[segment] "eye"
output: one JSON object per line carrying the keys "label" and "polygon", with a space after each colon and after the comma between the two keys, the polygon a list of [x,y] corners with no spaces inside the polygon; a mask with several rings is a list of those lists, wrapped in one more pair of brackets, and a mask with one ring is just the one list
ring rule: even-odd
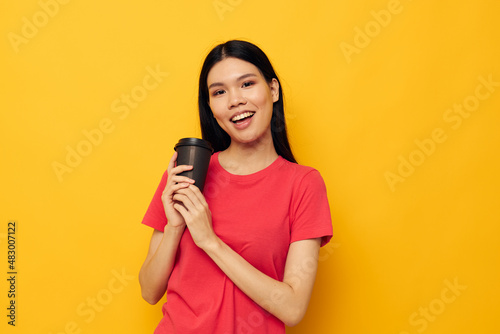
{"label": "eye", "polygon": [[220,95],[224,93],[224,90],[217,90],[213,92],[212,95],[215,96]]}
{"label": "eye", "polygon": [[243,88],[248,87],[249,87],[255,84],[255,82],[251,81],[247,81],[249,82],[244,82],[242,86]]}

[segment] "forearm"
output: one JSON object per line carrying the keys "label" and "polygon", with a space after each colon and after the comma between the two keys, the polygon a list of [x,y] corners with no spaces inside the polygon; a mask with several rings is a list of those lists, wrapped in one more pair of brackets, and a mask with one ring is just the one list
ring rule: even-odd
{"label": "forearm", "polygon": [[184,227],[179,228],[171,227],[167,225],[163,233],[163,235],[156,249],[151,257],[145,261],[139,273],[139,280],[141,287],[142,295],[145,300],[151,304],[156,304],[162,297],[165,293],[170,275],[174,264],[177,251],[184,228]]}
{"label": "forearm", "polygon": [[302,318],[305,313],[311,295],[316,273],[321,238],[316,238],[297,241],[290,244],[287,255],[282,282],[268,276],[254,267],[242,257],[234,251],[215,234],[212,225],[211,213],[205,198],[196,186],[192,185],[186,188],[178,190],[172,198],[182,204],[174,204],[174,208],[182,215],[195,244],[206,252],[207,254],[240,290],[264,309],[275,316],[289,326],[297,324]]}
{"label": "forearm", "polygon": [[[234,284],[261,307],[278,318],[288,326],[294,326],[301,320],[304,315],[308,305],[316,271],[315,267],[312,276],[312,283],[310,278],[302,278],[298,275],[289,271],[283,282],[271,278],[254,267],[247,261],[219,239],[205,250],[207,253],[225,274],[232,280]],[[311,291],[303,288],[311,282]]]}

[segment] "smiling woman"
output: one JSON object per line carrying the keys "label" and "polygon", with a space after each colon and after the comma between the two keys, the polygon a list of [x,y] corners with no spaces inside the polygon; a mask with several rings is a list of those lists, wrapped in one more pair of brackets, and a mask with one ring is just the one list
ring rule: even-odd
{"label": "smiling woman", "polygon": [[[278,101],[279,95],[279,82],[274,78],[268,83],[255,65],[239,59],[230,57],[220,61],[210,70],[207,80],[209,87],[209,105],[218,124],[231,138],[231,143],[228,149],[234,149],[236,145],[243,146],[249,143],[262,142],[272,143],[271,121],[274,102]],[[267,145],[270,149],[274,145]]]}
{"label": "smiling woman", "polygon": [[[268,58],[262,50],[256,46],[250,43],[242,41],[231,41],[217,46],[207,55],[200,75],[199,84],[199,96],[198,103],[203,137],[210,141],[214,146],[215,151],[222,151],[228,148],[231,140],[230,136],[223,130],[214,117],[210,104],[211,97],[208,86],[208,78],[209,74],[215,75],[211,69],[224,60],[239,60],[244,62],[246,67],[249,67],[250,72],[241,74],[242,76],[253,74],[256,78],[263,77],[269,86],[276,86],[277,100],[272,105],[271,132],[273,143],[278,154],[287,160],[292,162],[296,162],[290,147],[287,136],[284,112],[284,96],[279,79],[275,71]],[[222,82],[212,82],[211,84],[222,85]],[[241,77],[240,80],[248,79],[248,77]],[[251,83],[245,83],[245,86],[253,84]]]}
{"label": "smiling woman", "polygon": [[163,318],[154,333],[285,333],[285,325],[292,326],[300,322],[307,309],[316,275],[319,248],[330,241],[332,234],[330,211],[324,181],[317,170],[296,163],[287,139],[281,85],[266,55],[255,45],[242,41],[230,41],[214,48],[206,58],[200,75],[199,108],[203,138],[211,142],[215,150],[211,159],[205,184],[205,192],[201,193],[192,180],[179,174],[193,166],[176,165],[176,152],[171,160],[143,220],[143,224],[154,228],[148,253],[139,275],[143,298],[152,304],[157,303],[166,293],[167,301],[163,306]]}

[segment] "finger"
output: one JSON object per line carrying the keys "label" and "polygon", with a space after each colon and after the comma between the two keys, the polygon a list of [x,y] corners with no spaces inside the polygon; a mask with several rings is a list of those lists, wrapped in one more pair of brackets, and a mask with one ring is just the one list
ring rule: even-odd
{"label": "finger", "polygon": [[165,190],[166,193],[171,195],[175,193],[181,189],[189,187],[190,183],[186,182],[181,182],[172,185]]}
{"label": "finger", "polygon": [[164,190],[165,191],[172,186],[181,183],[194,184],[194,180],[185,176],[178,175],[176,174],[185,170],[189,170],[191,166],[178,166],[180,167],[176,167],[169,171],[172,174],[168,174],[168,178]]}
{"label": "finger", "polygon": [[[169,178],[162,193],[162,195],[170,196],[179,189],[186,188],[191,184],[192,184],[191,179],[184,177],[180,177],[174,176],[176,177]],[[176,178],[180,178],[178,179],[176,181]]]}
{"label": "finger", "polygon": [[178,203],[174,203],[173,208],[178,211],[181,215],[186,223],[187,223],[188,219],[189,213],[183,205]]}
{"label": "finger", "polygon": [[187,210],[193,209],[194,207],[192,202],[190,198],[186,194],[182,193],[183,189],[181,189],[174,193],[172,197],[173,201],[180,203],[182,203]]}
{"label": "finger", "polygon": [[175,151],[170,160],[167,168],[167,172],[169,176],[179,174],[185,171],[190,170],[194,167],[190,165],[181,165],[177,166],[176,164],[178,155],[177,151],[176,153]]}
{"label": "finger", "polygon": [[185,171],[188,171],[192,169],[194,167],[191,165],[179,165],[171,169],[170,173],[173,174],[179,174]]}
{"label": "finger", "polygon": [[[173,199],[183,204],[186,209],[190,212],[194,212],[200,208],[195,202],[197,202],[197,200],[194,194],[186,188],[180,190],[174,194]],[[185,191],[188,190],[187,192]]]}
{"label": "finger", "polygon": [[181,166],[174,167],[170,172],[169,176],[172,182],[185,182],[194,183],[194,180],[183,175],[178,175],[190,170],[194,167],[190,165],[179,165]]}
{"label": "finger", "polygon": [[180,165],[173,168],[169,171],[168,172],[168,176],[171,177],[181,174],[184,172],[191,170],[194,167],[190,165]]}
{"label": "finger", "polygon": [[186,201],[186,208],[190,211],[196,210],[201,211],[205,210],[208,206],[203,196],[197,187],[193,186],[194,185],[189,185],[188,187],[180,189],[176,192],[177,194],[186,196],[186,198],[190,200],[188,205]]}
{"label": "finger", "polygon": [[185,176],[175,175],[172,177],[171,178],[170,183],[174,184],[183,182],[184,183],[193,184],[194,182],[194,180],[190,178]]}
{"label": "finger", "polygon": [[190,200],[185,196],[181,196],[177,195],[179,197],[176,197],[176,202],[174,202],[174,209],[176,209],[182,216],[187,225],[189,226],[193,219],[193,215],[197,215],[194,206]]}
{"label": "finger", "polygon": [[203,206],[207,205],[206,199],[200,190],[196,185],[192,184],[190,185],[189,185],[188,189],[192,191],[193,194],[196,198],[196,203]]}
{"label": "finger", "polygon": [[167,170],[169,175],[170,175],[170,171],[175,167],[177,158],[177,152],[174,152],[174,153],[171,158],[169,162]]}

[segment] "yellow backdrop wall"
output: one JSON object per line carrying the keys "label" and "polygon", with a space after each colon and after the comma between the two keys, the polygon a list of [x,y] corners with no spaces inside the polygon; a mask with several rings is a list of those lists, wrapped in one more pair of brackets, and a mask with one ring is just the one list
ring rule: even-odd
{"label": "yellow backdrop wall", "polygon": [[499,198],[500,98],[500,1],[488,0],[443,2],[426,0],[285,1],[241,0],[164,1],[25,0],[4,2],[0,11],[1,90],[0,149],[1,162],[0,233],[3,275],[0,286],[3,333],[151,333],[161,317],[160,304],[152,307],[141,299],[137,275],[146,253],[151,230],[139,224],[179,137],[200,136],[196,113],[197,79],[203,58],[216,43],[240,37],[262,46],[275,65],[284,85],[291,142],[300,163],[318,168],[327,183],[335,234],[331,243],[321,251],[320,266],[312,300],[305,319],[288,333],[396,334],[435,333],[498,333],[500,228]]}

